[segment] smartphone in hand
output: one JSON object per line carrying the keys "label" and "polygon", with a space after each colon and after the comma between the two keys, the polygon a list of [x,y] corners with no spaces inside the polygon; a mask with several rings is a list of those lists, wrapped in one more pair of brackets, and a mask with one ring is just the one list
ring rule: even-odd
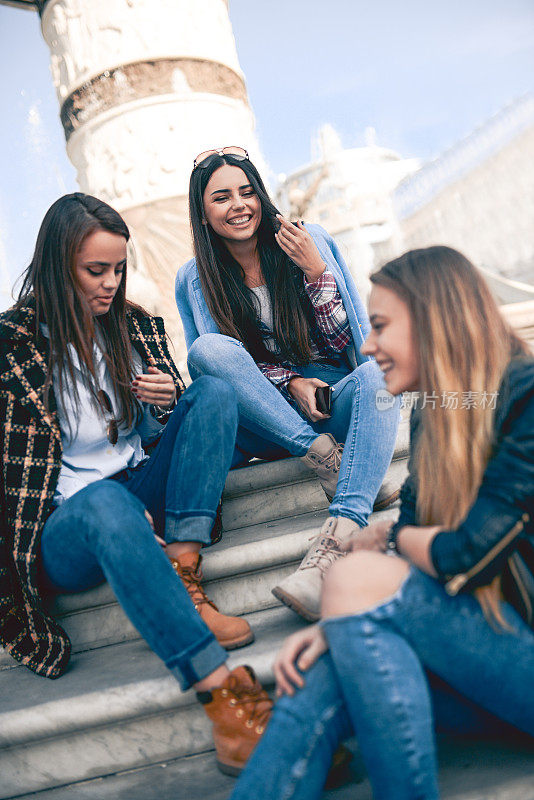
{"label": "smartphone in hand", "polygon": [[332,391],[332,386],[322,386],[316,388],[315,394],[317,410],[321,413],[328,415],[332,414],[331,413]]}

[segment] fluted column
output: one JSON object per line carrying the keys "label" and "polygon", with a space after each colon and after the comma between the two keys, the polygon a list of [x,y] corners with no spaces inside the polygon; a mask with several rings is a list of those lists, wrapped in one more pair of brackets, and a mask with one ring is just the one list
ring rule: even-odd
{"label": "fluted column", "polygon": [[[81,190],[102,198],[121,211],[133,230],[138,258],[138,270],[134,280],[143,296],[137,298],[165,315],[170,324],[177,314],[173,299],[173,282],[177,267],[191,254],[186,194],[193,158],[200,151],[219,145],[236,144],[245,146],[261,168],[262,160],[254,133],[254,121],[237,55],[226,0],[90,0],[48,0],[42,12],[42,31],[51,53],[51,70],[60,105],[68,155],[76,169]],[[157,293],[150,297],[149,283],[152,279],[158,287]]]}

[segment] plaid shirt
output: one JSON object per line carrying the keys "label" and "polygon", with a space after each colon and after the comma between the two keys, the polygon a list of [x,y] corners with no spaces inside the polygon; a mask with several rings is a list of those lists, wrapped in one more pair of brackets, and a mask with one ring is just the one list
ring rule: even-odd
{"label": "plaid shirt", "polygon": [[[349,322],[337,286],[334,276],[326,269],[321,276],[314,282],[307,282],[304,277],[304,286],[314,310],[316,327],[310,331],[311,341],[311,350],[314,361],[336,358],[344,350],[351,340],[351,334]],[[258,366],[265,376],[276,386],[281,390],[286,388],[289,381],[294,377],[299,376],[298,368],[288,362],[283,362],[279,364],[270,364],[266,362],[258,362]],[[271,350],[276,346],[272,332],[265,325],[261,324],[262,336],[267,347]]]}
{"label": "plaid shirt", "polygon": [[[34,310],[29,304],[9,320],[6,313],[0,314],[0,414],[3,420],[1,445],[3,465],[0,486],[0,642],[14,658],[40,675],[56,679],[66,670],[70,652],[70,642],[62,628],[42,607],[37,580],[37,568],[40,536],[45,522],[51,511],[62,460],[61,437],[56,415],[55,398],[51,392],[49,412],[45,407],[43,396],[47,365],[47,341],[40,331],[36,331]],[[162,319],[146,316],[132,308],[128,313],[128,325],[131,342],[146,363],[152,357],[158,367],[174,377],[178,397],[185,387],[169,353]],[[157,418],[164,423],[166,415],[162,413]]]}

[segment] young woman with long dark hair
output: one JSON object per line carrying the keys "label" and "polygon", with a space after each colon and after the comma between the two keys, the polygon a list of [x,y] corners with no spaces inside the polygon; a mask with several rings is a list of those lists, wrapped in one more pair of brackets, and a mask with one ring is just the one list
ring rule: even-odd
{"label": "young woman with long dark hair", "polygon": [[[262,733],[271,704],[249,668],[227,669],[225,651],[253,640],[247,621],[219,613],[201,588],[200,547],[210,542],[210,531],[235,446],[237,408],[233,388],[217,378],[204,378],[186,391],[168,351],[163,322],[125,299],[128,229],[119,214],[100,200],[78,192],[61,198],[52,205],[41,224],[35,251],[15,307],[0,315],[0,404],[3,462],[1,486],[0,589],[0,641],[12,656],[40,675],[55,679],[66,670],[70,653],[69,637],[43,607],[42,592],[81,592],[107,579],[128,617],[184,688],[194,686],[213,724],[219,763],[225,771],[238,772]],[[228,697],[244,710],[239,719],[228,706]]]}
{"label": "young woman with long dark hair", "polygon": [[[365,527],[372,509],[386,506],[398,496],[394,486],[381,485],[391,460],[398,423],[398,401],[385,411],[377,404],[377,391],[383,391],[383,379],[375,362],[360,351],[369,322],[351,276],[333,239],[318,225],[291,224],[278,213],[245,149],[231,147],[199,154],[190,179],[189,198],[195,257],[181,268],[176,279],[176,298],[189,350],[188,363],[192,378],[201,375],[224,377],[237,392],[240,418],[235,465],[253,457],[272,458],[290,454],[299,456],[315,470],[331,503],[330,515],[297,571],[273,589],[276,596],[310,621],[318,618],[320,589],[325,568],[341,555],[341,543],[355,530]],[[316,395],[318,388],[332,387],[331,411],[320,410]]]}
{"label": "young woman with long dark hair", "polygon": [[396,523],[376,522],[347,542],[350,553],[327,573],[322,592],[322,623],[295,634],[286,641],[275,663],[279,700],[265,736],[233,794],[232,800],[260,796],[266,800],[311,800],[320,797],[330,755],[340,740],[355,733],[377,800],[436,800],[438,795],[434,729],[476,736],[534,734],[534,694],[531,690],[534,661],[534,356],[503,320],[483,278],[463,255],[445,246],[407,252],[371,276],[370,316],[372,329],[362,350],[377,359],[390,392],[419,391],[419,400],[412,413],[410,474],[402,489],[400,517]]}

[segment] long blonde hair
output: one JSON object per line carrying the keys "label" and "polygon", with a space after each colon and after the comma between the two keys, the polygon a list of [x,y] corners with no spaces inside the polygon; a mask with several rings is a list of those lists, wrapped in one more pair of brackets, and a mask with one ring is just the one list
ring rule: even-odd
{"label": "long blonde hair", "polygon": [[[502,317],[485,281],[469,260],[456,250],[442,245],[410,251],[387,264],[371,276],[372,283],[394,291],[409,307],[418,351],[422,423],[415,456],[417,479],[417,518],[420,525],[438,524],[446,528],[456,528],[464,521],[477,495],[492,449],[494,429],[495,402],[504,373],[513,355],[529,352],[527,344],[517,337]],[[477,593],[484,610],[501,621],[499,610],[500,582],[496,582]]]}

